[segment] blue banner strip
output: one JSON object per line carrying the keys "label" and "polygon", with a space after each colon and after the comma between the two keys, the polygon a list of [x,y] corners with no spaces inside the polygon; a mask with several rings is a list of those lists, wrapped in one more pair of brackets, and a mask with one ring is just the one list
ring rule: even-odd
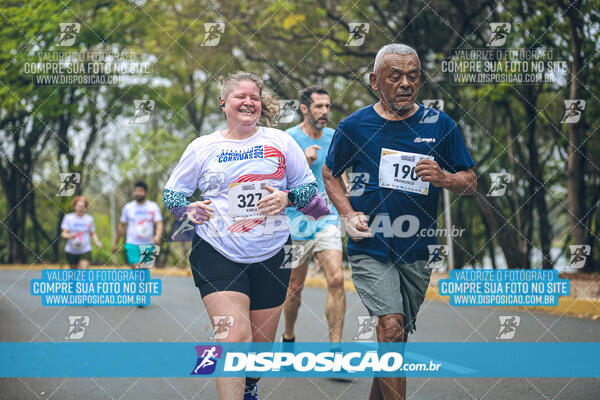
{"label": "blue banner strip", "polygon": [[342,343],[333,350],[331,343],[296,343],[292,345],[277,343],[102,343],[94,342],[72,343],[4,343],[0,344],[0,377],[201,377],[230,376],[301,377],[358,377],[381,376],[440,377],[600,377],[600,343],[408,343],[404,344]]}

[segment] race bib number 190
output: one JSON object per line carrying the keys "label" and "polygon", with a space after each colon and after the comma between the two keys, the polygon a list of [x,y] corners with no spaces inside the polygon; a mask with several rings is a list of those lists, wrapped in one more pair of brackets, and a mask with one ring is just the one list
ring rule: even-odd
{"label": "race bib number 190", "polygon": [[417,162],[422,159],[429,159],[433,161],[434,157],[416,153],[411,153],[382,148],[379,167],[379,186],[382,187],[405,191],[418,194],[427,195],[429,191],[429,182],[424,182],[416,175],[415,168]]}
{"label": "race bib number 190", "polygon": [[233,218],[239,218],[241,219],[250,217],[263,216],[258,209],[258,201],[267,196],[270,193],[263,187],[269,183],[263,181],[261,182],[244,182],[231,184],[228,191],[228,200],[230,213]]}

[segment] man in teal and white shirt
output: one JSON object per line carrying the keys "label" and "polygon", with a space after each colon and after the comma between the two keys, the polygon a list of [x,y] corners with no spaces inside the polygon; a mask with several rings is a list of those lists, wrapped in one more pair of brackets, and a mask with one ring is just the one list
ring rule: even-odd
{"label": "man in teal and white shirt", "polygon": [[303,122],[286,131],[301,147],[318,184],[318,191],[330,209],[330,215],[316,221],[292,208],[287,208],[286,213],[289,219],[293,244],[302,246],[301,257],[297,267],[292,270],[288,291],[284,305],[285,327],[282,339],[285,343],[295,341],[294,327],[301,302],[301,294],[307,274],[309,262],[313,254],[324,272],[328,287],[328,293],[325,308],[326,317],[328,322],[330,342],[337,343],[341,341],[346,304],[344,289],[344,279],[342,271],[342,241],[339,215],[327,197],[322,177],[322,168],[334,133],[333,129],[326,127],[331,104],[330,97],[325,89],[312,86],[300,91],[300,110],[303,115]]}

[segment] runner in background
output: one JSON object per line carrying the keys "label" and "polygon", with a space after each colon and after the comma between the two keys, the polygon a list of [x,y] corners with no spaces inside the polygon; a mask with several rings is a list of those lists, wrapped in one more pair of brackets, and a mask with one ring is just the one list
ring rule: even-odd
{"label": "runner in background", "polygon": [[140,261],[140,245],[159,245],[163,229],[162,218],[158,204],[146,199],[147,193],[147,186],[145,182],[141,181],[137,181],[134,186],[133,196],[135,200],[128,203],[123,207],[113,247],[113,254],[117,254],[119,247],[120,238],[126,233],[126,238],[124,246],[127,264],[135,268]]}
{"label": "runner in background", "polygon": [[282,342],[295,342],[294,328],[301,302],[301,295],[307,275],[309,262],[313,256],[323,271],[326,279],[328,291],[325,308],[329,332],[329,338],[332,343],[340,343],[342,336],[346,303],[342,265],[342,242],[338,213],[328,200],[322,177],[322,168],[335,130],[326,126],[331,105],[330,96],[325,89],[312,86],[300,91],[300,110],[303,116],[302,122],[286,131],[300,146],[317,181],[319,194],[326,202],[330,210],[330,215],[317,221],[312,220],[293,208],[287,208],[286,213],[290,220],[292,243],[302,247],[300,265],[292,270],[289,287],[284,305],[285,328],[282,338]]}
{"label": "runner in background", "polygon": [[102,248],[102,244],[99,240],[95,230],[93,217],[87,214],[88,202],[86,198],[80,196],[73,199],[71,204],[74,212],[65,215],[61,224],[62,233],[61,237],[68,240],[65,249],[66,257],[71,269],[83,268],[84,269],[88,267],[92,248],[90,236],[98,248]]}

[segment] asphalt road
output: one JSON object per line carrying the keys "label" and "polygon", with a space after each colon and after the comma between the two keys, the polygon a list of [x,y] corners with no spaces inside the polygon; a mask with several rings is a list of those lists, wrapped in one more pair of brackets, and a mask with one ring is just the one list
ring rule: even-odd
{"label": "asphalt road", "polygon": [[[41,277],[41,271],[0,271],[0,341],[34,342],[65,341],[69,315],[88,315],[91,319],[82,341],[133,342],[207,342],[211,327],[199,294],[190,277],[153,277],[163,279],[163,294],[152,298],[152,306],[146,308],[126,307],[43,307],[39,298],[29,294],[29,280]],[[416,333],[410,337],[411,341],[428,342],[451,341],[494,342],[499,332],[499,316],[514,315],[521,318],[513,341],[568,342],[600,341],[600,321],[595,321],[497,308],[453,307],[441,302],[425,302],[419,314]],[[11,378],[0,380],[0,399],[144,399],[216,399],[214,378]],[[407,398],[414,400],[457,399],[546,399],[600,399],[600,378],[588,379],[572,378],[558,379],[501,378],[469,379],[439,378],[433,379],[413,378],[408,380]],[[370,388],[369,379],[355,379],[347,384],[324,379],[264,378],[259,385],[259,399],[367,399]],[[299,341],[327,341],[327,333],[324,312],[325,290],[305,288],[304,303],[300,311],[296,334]],[[367,314],[356,293],[347,293],[347,314],[344,331],[344,341],[351,341],[358,328],[357,316]]]}

